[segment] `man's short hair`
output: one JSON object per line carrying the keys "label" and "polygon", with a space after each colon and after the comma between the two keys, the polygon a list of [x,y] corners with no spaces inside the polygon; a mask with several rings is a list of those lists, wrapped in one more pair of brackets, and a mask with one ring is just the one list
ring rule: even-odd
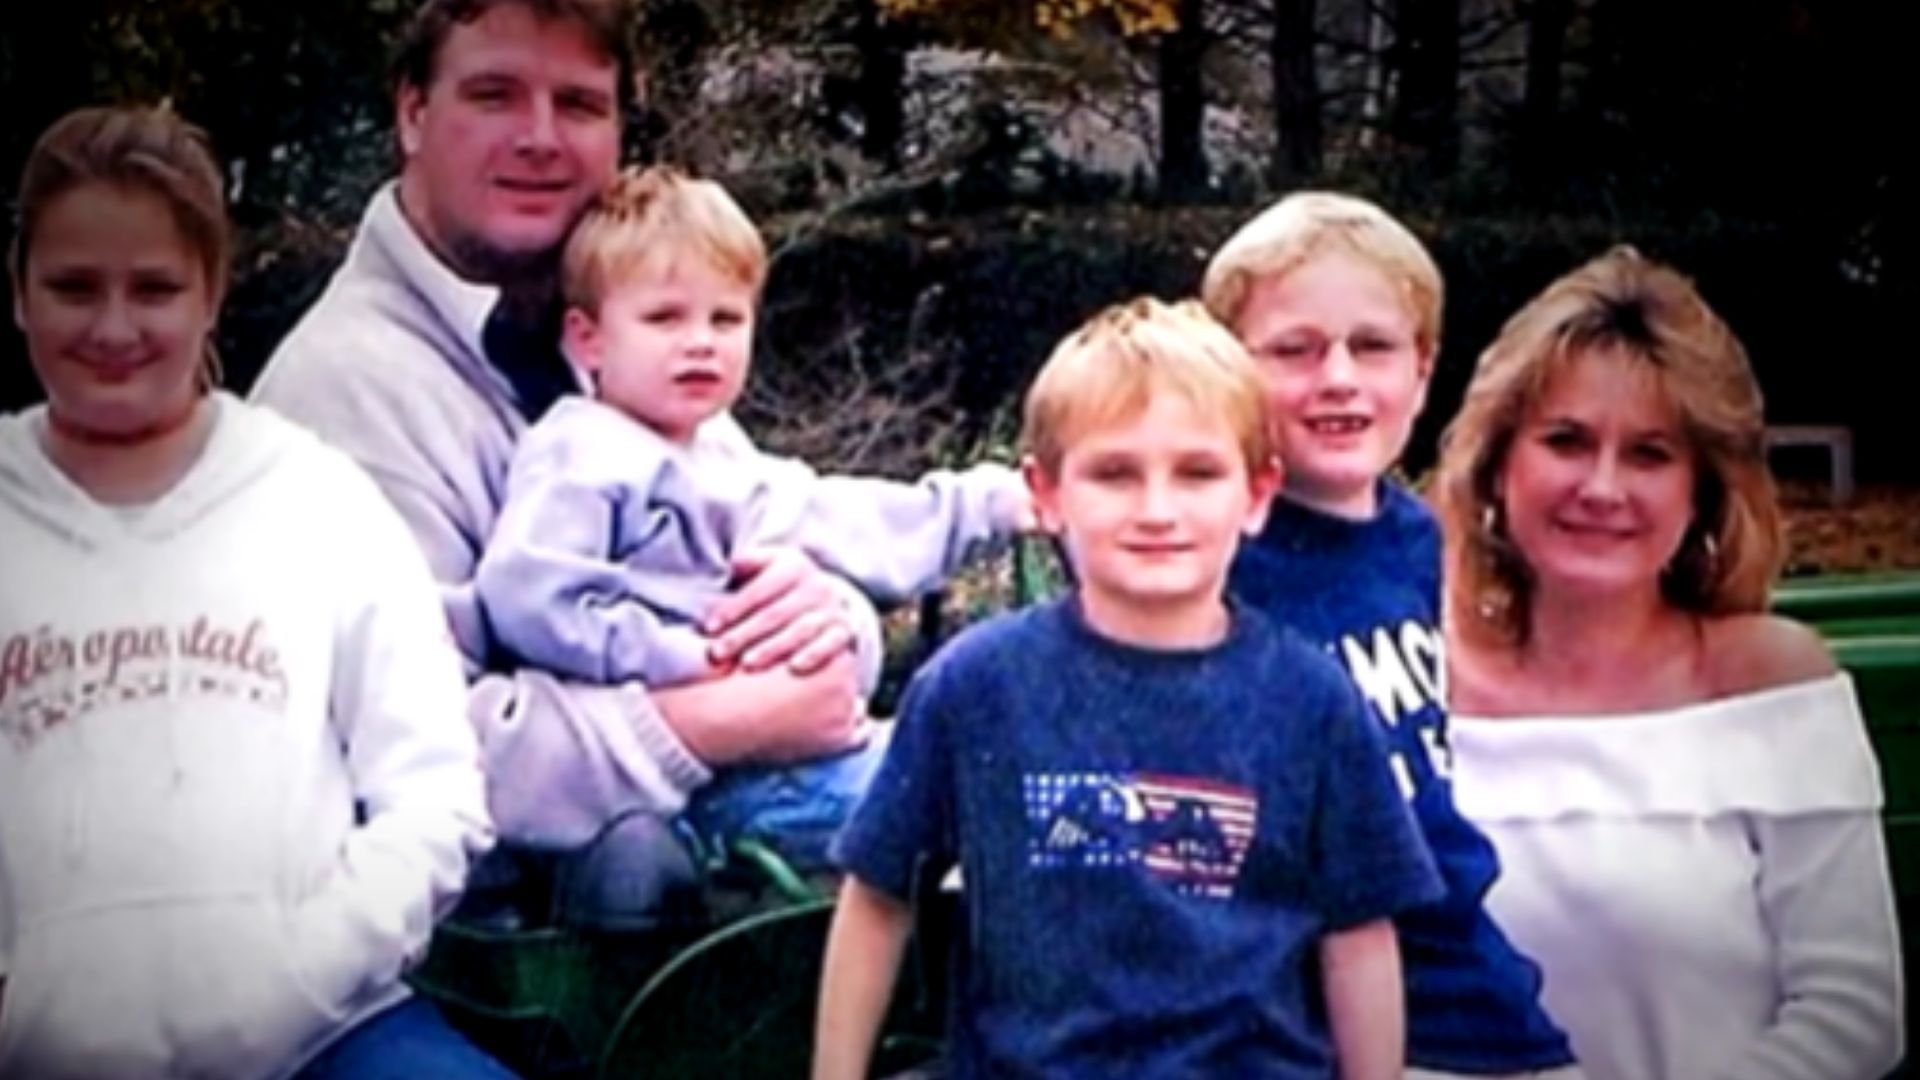
{"label": "man's short hair", "polygon": [[616,64],[618,75],[616,99],[623,106],[633,92],[636,58],[633,43],[633,18],[629,0],[424,0],[404,29],[393,52],[390,74],[394,90],[407,87],[425,92],[436,75],[440,50],[456,26],[473,23],[498,6],[517,4],[540,19],[579,25],[594,45]]}

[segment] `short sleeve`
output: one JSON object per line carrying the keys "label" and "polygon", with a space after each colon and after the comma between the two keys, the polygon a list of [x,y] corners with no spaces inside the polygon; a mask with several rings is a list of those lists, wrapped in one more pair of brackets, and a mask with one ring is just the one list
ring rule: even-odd
{"label": "short sleeve", "polygon": [[865,796],[836,839],[830,853],[835,864],[868,885],[904,901],[910,899],[915,882],[928,868],[941,873],[957,860],[954,760],[947,716],[951,706],[941,673],[945,666],[937,658],[917,673],[905,692],[886,755]]}
{"label": "short sleeve", "polygon": [[1317,786],[1320,797],[1312,837],[1314,895],[1318,910],[1334,930],[1393,915],[1408,908],[1440,899],[1444,889],[1432,858],[1393,777],[1382,738],[1356,688],[1339,678],[1324,696],[1323,715],[1314,718],[1325,735]]}

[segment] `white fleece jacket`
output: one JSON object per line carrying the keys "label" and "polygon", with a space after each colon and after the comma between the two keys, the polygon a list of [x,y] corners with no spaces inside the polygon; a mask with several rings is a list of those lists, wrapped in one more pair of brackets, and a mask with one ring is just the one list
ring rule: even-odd
{"label": "white fleece jacket", "polygon": [[463,884],[469,860],[492,843],[476,738],[466,722],[463,676],[429,572],[404,523],[351,461],[288,423],[221,394],[211,442],[186,476],[156,503],[127,513],[95,503],[52,465],[41,450],[42,410],[0,418],[0,855],[0,1076],[271,1078],[289,1073],[354,1024],[408,993],[399,979]]}

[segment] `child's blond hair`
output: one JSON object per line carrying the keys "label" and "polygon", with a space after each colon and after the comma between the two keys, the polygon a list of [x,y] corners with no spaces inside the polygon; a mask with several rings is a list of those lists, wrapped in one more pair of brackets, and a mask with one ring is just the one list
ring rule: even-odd
{"label": "child's blond hair", "polygon": [[694,256],[727,278],[758,292],[766,277],[767,252],[757,227],[720,184],[694,178],[668,166],[653,166],[642,169],[626,168],[600,194],[571,233],[562,258],[562,288],[568,305],[596,314],[608,293],[621,283],[649,273],[667,273],[678,260]]}
{"label": "child's blond hair", "polygon": [[1266,410],[1266,395],[1256,365],[1238,339],[1194,300],[1168,304],[1148,296],[1104,309],[1063,340],[1047,360],[1026,396],[1021,440],[1024,451],[1047,475],[1058,476],[1061,461],[1072,443],[1087,432],[1140,415],[1157,394],[1174,393],[1186,400],[1200,416],[1212,417],[1231,430],[1251,471],[1268,468],[1274,456]]}
{"label": "child's blond hair", "polygon": [[1211,314],[1230,327],[1239,323],[1251,287],[1260,280],[1284,276],[1323,252],[1340,251],[1356,257],[1377,269],[1399,290],[1415,323],[1416,343],[1429,357],[1436,351],[1440,333],[1443,298],[1442,277],[1430,254],[1411,231],[1375,204],[1357,197],[1333,192],[1307,191],[1288,195],[1246,223],[1215,252],[1204,274],[1201,296]]}

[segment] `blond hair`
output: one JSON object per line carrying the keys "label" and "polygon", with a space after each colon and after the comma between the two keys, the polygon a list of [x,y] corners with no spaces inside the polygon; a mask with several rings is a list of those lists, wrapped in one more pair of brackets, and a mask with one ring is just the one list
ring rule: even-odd
{"label": "blond hair", "polygon": [[692,178],[670,166],[624,169],[595,199],[571,234],[562,257],[562,286],[567,304],[595,314],[609,291],[636,276],[669,270],[677,260],[691,256],[701,260],[727,278],[758,292],[766,276],[767,252],[756,226],[719,183]]}
{"label": "blond hair", "polygon": [[1187,401],[1200,416],[1213,417],[1232,431],[1250,469],[1264,469],[1273,459],[1263,384],[1253,361],[1236,337],[1193,300],[1168,304],[1147,296],[1100,311],[1055,347],[1026,396],[1021,442],[1024,450],[1045,473],[1055,477],[1071,443],[1086,433],[1141,414],[1157,394],[1174,393]]}
{"label": "blond hair", "polygon": [[1761,611],[1786,553],[1779,509],[1765,457],[1762,397],[1743,346],[1686,277],[1627,246],[1617,246],[1551,284],[1511,318],[1477,364],[1462,407],[1444,434],[1434,490],[1447,541],[1449,605],[1457,627],[1480,640],[1512,646],[1529,637],[1532,572],[1507,535],[1497,485],[1517,432],[1557,375],[1580,357],[1636,365],[1677,414],[1696,472],[1692,522],[1661,578],[1662,595],[1673,606],[1703,615]]}
{"label": "blond hair", "polygon": [[1233,326],[1241,319],[1249,292],[1258,281],[1286,275],[1317,256],[1332,251],[1347,253],[1375,268],[1398,290],[1415,325],[1416,343],[1429,357],[1438,349],[1443,301],[1443,279],[1429,252],[1407,228],[1375,204],[1357,197],[1333,192],[1307,191],[1290,194],[1251,219],[1221,245],[1208,263],[1200,294],[1209,311],[1225,325]]}

